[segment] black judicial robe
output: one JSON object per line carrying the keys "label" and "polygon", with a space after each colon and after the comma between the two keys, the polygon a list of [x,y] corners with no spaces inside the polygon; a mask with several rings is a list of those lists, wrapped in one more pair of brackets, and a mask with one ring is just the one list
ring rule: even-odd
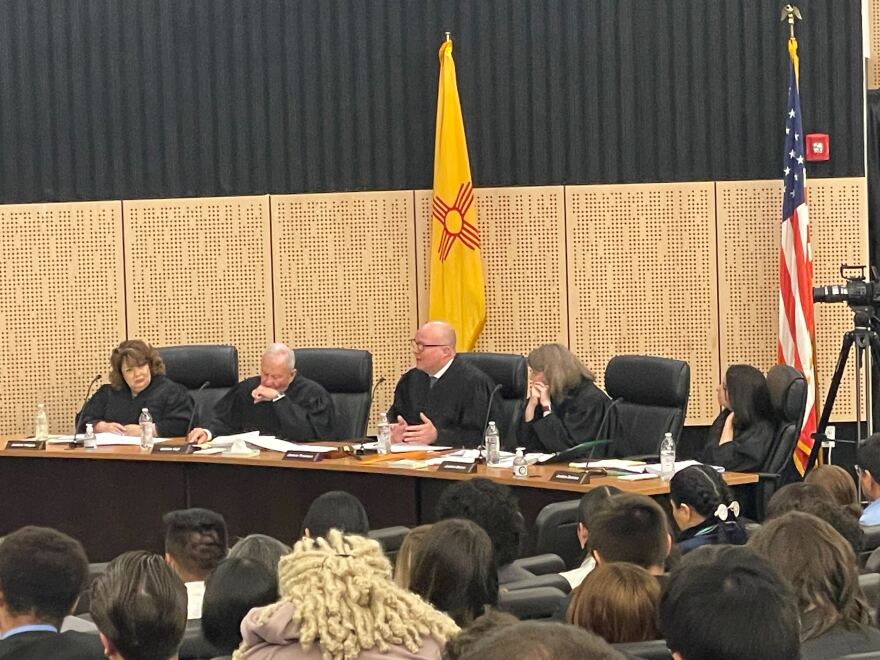
{"label": "black judicial robe", "polygon": [[578,385],[566,392],[564,397],[559,400],[551,400],[551,412],[545,415],[539,405],[536,409],[533,421],[520,424],[521,443],[530,451],[551,452],[559,452],[584,442],[597,439],[606,410],[610,403],[609,397],[597,387],[593,381],[584,378]]}
{"label": "black judicial robe", "polygon": [[328,392],[319,384],[298,374],[284,392],[285,396],[277,401],[254,403],[251,393],[260,383],[260,377],[256,376],[242,381],[230,390],[215,406],[212,419],[206,424],[199,424],[210,430],[214,436],[233,434],[257,430],[263,435],[269,435],[292,442],[298,442],[335,439],[333,432],[335,413],[332,400]]}
{"label": "black judicial robe", "polygon": [[719,446],[721,434],[730,411],[725,409],[714,421],[708,432],[707,443],[702,456],[702,462],[723,467],[728,470],[743,472],[754,472],[762,469],[774,439],[776,424],[769,420],[759,420],[746,429],[735,429],[732,441]]}
{"label": "black judicial robe", "polygon": [[103,385],[86,404],[81,412],[80,428],[84,428],[86,423],[96,423],[100,421],[116,422],[123,424],[138,424],[142,408],[148,408],[156,427],[158,437],[185,436],[192,415],[194,403],[192,397],[186,388],[163,375],[153,375],[149,386],[135,397],[125,383],[118,391],[108,384]]}
{"label": "black judicial robe", "polygon": [[483,371],[455,357],[445,373],[432,388],[428,374],[414,367],[403,375],[396,386],[393,404],[388,412],[388,419],[393,424],[400,415],[411,425],[423,424],[419,413],[423,412],[433,423],[439,433],[435,444],[447,446],[475,448],[481,443],[484,432],[484,425],[490,396],[495,384]]}

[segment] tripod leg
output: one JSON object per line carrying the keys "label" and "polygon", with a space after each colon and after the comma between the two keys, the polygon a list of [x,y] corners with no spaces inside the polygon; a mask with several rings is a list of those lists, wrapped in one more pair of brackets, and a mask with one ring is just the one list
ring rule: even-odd
{"label": "tripod leg", "polygon": [[833,407],[845,369],[848,356],[854,341],[854,335],[852,331],[844,333],[842,345],[840,350],[835,368],[817,427],[817,433],[824,434],[828,424]]}

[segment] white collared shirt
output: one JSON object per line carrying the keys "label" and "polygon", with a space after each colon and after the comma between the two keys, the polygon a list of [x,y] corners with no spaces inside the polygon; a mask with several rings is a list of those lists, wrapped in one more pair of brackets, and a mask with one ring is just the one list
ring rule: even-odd
{"label": "white collared shirt", "polygon": [[202,608],[205,591],[205,581],[184,582],[187,592],[187,620],[201,619],[202,615]]}
{"label": "white collared shirt", "polygon": [[451,365],[455,357],[453,357],[442,367],[434,374],[430,375],[439,380],[447,371]]}

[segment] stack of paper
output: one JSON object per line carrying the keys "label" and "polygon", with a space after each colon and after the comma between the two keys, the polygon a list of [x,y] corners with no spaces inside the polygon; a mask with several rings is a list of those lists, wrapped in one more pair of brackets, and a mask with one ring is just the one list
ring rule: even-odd
{"label": "stack of paper", "polygon": [[[112,433],[96,433],[96,442],[97,446],[140,446],[140,436],[131,436]],[[48,444],[66,444],[72,441],[73,436],[68,435],[66,436],[51,436],[48,440]],[[167,442],[168,438],[154,438],[152,442],[157,443]],[[81,442],[84,438],[84,434],[81,433],[76,435],[77,441]]]}
{"label": "stack of paper", "polygon": [[644,461],[638,461],[618,459],[605,459],[601,460],[580,462],[573,462],[569,464],[570,467],[583,469],[588,468],[600,468],[608,470],[616,470],[636,474],[640,474],[645,472],[647,466]]}
{"label": "stack of paper", "polygon": [[[690,460],[685,461],[676,461],[674,464],[674,472],[676,473],[685,468],[696,465],[701,465],[700,461]],[[661,472],[660,464],[650,464],[645,466],[645,471],[658,476]],[[710,466],[718,472],[724,472],[724,468],[720,466]]]}

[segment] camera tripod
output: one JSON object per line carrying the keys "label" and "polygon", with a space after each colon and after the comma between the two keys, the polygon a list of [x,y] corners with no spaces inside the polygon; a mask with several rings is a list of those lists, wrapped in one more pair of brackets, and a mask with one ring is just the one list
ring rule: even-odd
{"label": "camera tripod", "polygon": [[[813,465],[823,444],[827,439],[826,430],[850,352],[855,346],[855,356],[856,438],[854,442],[857,448],[873,433],[874,424],[873,411],[873,388],[872,375],[873,365],[880,365],[880,337],[872,326],[872,307],[853,307],[854,315],[854,328],[845,332],[835,368],[814,437],[815,441],[812,448],[808,463],[808,468]],[[862,425],[864,421],[866,433],[862,435]],[[864,417],[862,413],[863,391],[864,395]]]}

